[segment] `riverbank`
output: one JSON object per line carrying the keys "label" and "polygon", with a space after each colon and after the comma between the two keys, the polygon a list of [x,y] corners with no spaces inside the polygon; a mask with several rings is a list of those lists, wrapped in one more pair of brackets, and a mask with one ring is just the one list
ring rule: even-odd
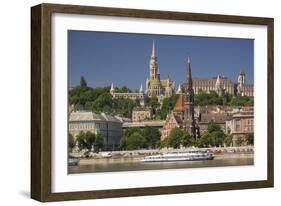
{"label": "riverbank", "polygon": [[120,151],[105,151],[96,153],[92,152],[88,152],[86,156],[84,152],[76,153],[70,153],[70,157],[78,158],[82,160],[84,161],[82,162],[90,162],[94,160],[105,159],[103,160],[114,159],[129,159],[127,160],[133,159],[138,160],[144,158],[145,156],[162,154],[170,152],[187,152],[195,150],[200,151],[206,152],[210,152],[217,155],[218,154],[233,154],[250,153],[254,153],[254,149],[253,146],[246,146],[242,147],[224,147],[202,148],[192,148],[170,149],[158,149],[142,150]]}
{"label": "riverbank", "polygon": [[[194,148],[185,148],[183,149],[172,149],[150,150],[145,150],[123,151],[113,151],[94,153],[89,153],[87,157],[77,157],[80,159],[79,164],[80,165],[106,164],[128,162],[126,163],[133,162],[138,162],[144,158],[145,156],[163,154],[169,152],[186,152],[194,150]],[[217,160],[230,158],[234,159],[241,158],[253,158],[254,154],[254,148],[249,146],[247,147],[243,147],[211,148],[205,148],[195,149],[198,151],[210,152],[214,154],[215,159]]]}
{"label": "riverbank", "polygon": [[[146,155],[137,155],[139,156],[129,157],[121,157],[117,158],[116,156],[113,158],[84,158],[80,159],[79,164],[80,165],[89,165],[108,164],[125,163],[129,163],[138,162],[142,160]],[[236,159],[245,159],[252,158],[254,157],[254,153],[250,152],[237,152],[235,153],[218,153],[214,154],[215,159],[217,160]]]}
{"label": "riverbank", "polygon": [[68,174],[99,172],[108,172],[131,171],[148,170],[171,169],[196,168],[211,167],[241,166],[249,166],[254,165],[254,152],[237,152],[235,153],[218,153],[214,154],[215,158],[212,160],[190,161],[183,161],[163,162],[159,162],[147,163],[139,161],[144,157],[138,156],[139,157],[113,158],[100,158],[96,159],[92,158],[82,158],[77,166],[68,166]]}

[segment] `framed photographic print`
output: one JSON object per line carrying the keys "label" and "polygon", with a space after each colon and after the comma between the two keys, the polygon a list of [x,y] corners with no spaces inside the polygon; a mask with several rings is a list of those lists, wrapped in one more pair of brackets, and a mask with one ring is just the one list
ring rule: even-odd
{"label": "framed photographic print", "polygon": [[273,148],[274,121],[273,110],[273,19],[267,18],[174,12],[50,4],[41,4],[31,8],[31,93],[31,126],[31,197],[42,202],[68,200],[195,192],[272,187],[274,182]]}

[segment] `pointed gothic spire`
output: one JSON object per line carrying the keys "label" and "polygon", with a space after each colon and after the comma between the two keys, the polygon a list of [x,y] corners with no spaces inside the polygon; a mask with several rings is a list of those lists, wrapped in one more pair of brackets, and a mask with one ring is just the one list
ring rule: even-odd
{"label": "pointed gothic spire", "polygon": [[155,57],[155,46],[154,41],[153,39],[152,52],[151,57]]}
{"label": "pointed gothic spire", "polygon": [[114,87],[112,82],[110,92],[114,92]]}
{"label": "pointed gothic spire", "polygon": [[181,93],[181,85],[179,84],[178,88],[176,93],[179,94]]}
{"label": "pointed gothic spire", "polygon": [[192,81],[191,68],[190,59],[188,56],[188,69],[187,76],[187,80],[190,85],[191,82],[191,88],[192,86]]}
{"label": "pointed gothic spire", "polygon": [[139,93],[143,93],[143,88],[142,83],[139,90]]}
{"label": "pointed gothic spire", "polygon": [[220,76],[219,75],[217,76],[216,85],[217,87],[220,86]]}

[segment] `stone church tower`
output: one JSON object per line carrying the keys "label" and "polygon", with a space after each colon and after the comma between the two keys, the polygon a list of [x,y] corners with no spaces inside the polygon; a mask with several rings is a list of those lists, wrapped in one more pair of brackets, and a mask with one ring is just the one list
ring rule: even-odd
{"label": "stone church tower", "polygon": [[183,127],[193,138],[196,138],[196,131],[194,113],[194,93],[192,80],[191,69],[191,65],[190,60],[188,57],[187,73],[187,77],[186,82],[184,85],[183,92],[185,103],[184,108]]}
{"label": "stone church tower", "polygon": [[241,87],[245,84],[246,80],[245,73],[242,71],[241,71],[238,77],[238,85]]}
{"label": "stone church tower", "polygon": [[158,61],[155,50],[155,45],[153,40],[152,49],[152,51],[149,63],[149,77],[146,81],[146,94],[149,98],[153,96],[157,97],[159,102],[161,103],[164,98],[169,97],[174,93],[174,83],[168,75],[167,79],[162,79],[161,81],[160,74],[160,73],[158,65]]}
{"label": "stone church tower", "polygon": [[150,70],[150,79],[153,80],[160,80],[160,73],[158,71],[158,65],[157,56],[155,54],[155,45],[153,40],[152,51],[152,52],[150,60],[150,66],[149,64]]}

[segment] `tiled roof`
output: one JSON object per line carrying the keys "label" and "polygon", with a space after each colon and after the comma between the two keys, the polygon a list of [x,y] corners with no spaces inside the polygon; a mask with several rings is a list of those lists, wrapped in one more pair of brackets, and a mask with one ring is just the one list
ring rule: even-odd
{"label": "tiled roof", "polygon": [[120,122],[121,121],[117,118],[111,115],[103,113],[98,113],[82,111],[78,111],[80,112],[71,112],[69,116],[69,121],[102,121],[116,122]]}
{"label": "tiled roof", "polygon": [[183,95],[180,95],[178,98],[176,103],[173,109],[173,112],[183,112],[184,110],[184,105],[185,101]]}
{"label": "tiled roof", "polygon": [[201,121],[199,122],[209,122],[213,120],[214,122],[218,123],[222,122],[222,123],[229,119],[230,117],[231,116],[225,113],[221,114],[222,113],[212,113],[210,114],[202,114],[201,117]]}
{"label": "tiled roof", "polygon": [[181,125],[182,125],[183,121],[181,117],[175,114],[174,113],[174,117],[178,124]]}

